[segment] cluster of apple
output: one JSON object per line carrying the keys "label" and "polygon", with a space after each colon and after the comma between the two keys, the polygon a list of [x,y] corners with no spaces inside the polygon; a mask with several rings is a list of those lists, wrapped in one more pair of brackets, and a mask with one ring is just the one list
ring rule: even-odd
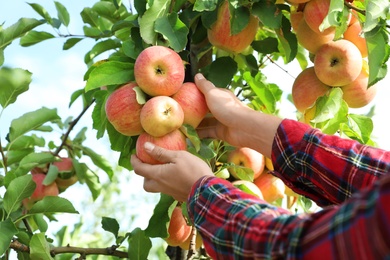
{"label": "cluster of apple", "polygon": [[60,192],[64,191],[69,187],[77,182],[78,178],[75,172],[73,165],[72,159],[68,157],[60,157],[58,161],[53,162],[51,165],[57,167],[58,172],[57,176],[54,181],[50,183],[45,185],[44,182],[45,179],[50,166],[45,165],[44,167],[36,167],[31,170],[32,178],[36,185],[36,187],[33,193],[30,197],[23,200],[23,205],[26,209],[30,209],[36,202],[41,200],[47,196],[58,196]]}
{"label": "cluster of apple", "polygon": [[288,0],[293,6],[290,18],[293,30],[296,34],[299,44],[310,52],[313,56],[313,66],[304,69],[298,76],[293,84],[292,93],[293,102],[299,112],[305,113],[306,110],[314,110],[313,106],[318,97],[325,95],[331,87],[340,87],[343,92],[343,98],[350,108],[360,108],[370,103],[375,97],[377,90],[375,85],[368,88],[368,77],[367,50],[366,42],[365,38],[361,36],[362,32],[362,27],[354,12],[350,12],[348,19],[348,26],[341,38],[335,39],[336,28],[330,27],[324,30],[320,30],[322,22],[328,13],[330,5],[330,0]]}
{"label": "cluster of apple", "polygon": [[[204,96],[193,82],[184,82],[185,72],[183,61],[178,53],[167,47],[163,46],[151,46],[144,49],[138,56],[134,65],[134,70],[135,82],[131,82],[120,87],[110,94],[105,104],[105,108],[107,119],[117,131],[126,136],[137,136],[136,151],[137,156],[144,162],[152,164],[158,164],[159,162],[149,156],[144,149],[144,142],[150,142],[170,150],[186,150],[187,146],[186,137],[179,128],[184,124],[188,124],[196,128],[208,112],[208,108]],[[140,101],[140,96],[144,97],[144,101]]]}
{"label": "cluster of apple", "polygon": [[[223,168],[215,175],[231,180],[233,185],[268,202],[272,203],[287,196],[292,197],[296,202],[297,195],[286,186],[282,180],[270,173],[274,170],[271,159],[266,157],[262,154],[253,149],[246,147],[235,147],[234,149],[228,152],[226,162],[232,166],[227,168]],[[249,171],[241,171],[242,167],[252,171],[249,178]],[[253,181],[248,180],[253,178]]]}

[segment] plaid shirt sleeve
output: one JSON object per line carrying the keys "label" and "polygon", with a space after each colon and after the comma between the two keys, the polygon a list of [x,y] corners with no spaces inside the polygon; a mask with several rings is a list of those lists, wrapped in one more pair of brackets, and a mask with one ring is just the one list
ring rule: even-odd
{"label": "plaid shirt sleeve", "polygon": [[[288,163],[276,163],[275,168],[278,172],[289,175],[284,180],[299,186],[298,190],[308,194],[313,191],[323,204],[332,204],[346,200],[343,203],[324,207],[321,211],[309,214],[294,214],[284,209],[273,206],[234,187],[230,182],[211,176],[201,178],[193,187],[188,199],[189,216],[202,236],[207,253],[214,259],[328,259],[390,259],[390,202],[390,175],[384,176],[390,160],[388,155],[383,151],[359,145],[354,142],[344,141],[339,138],[329,141],[328,137],[303,125],[284,120],[278,130],[273,149],[273,161],[281,162],[284,155]],[[341,170],[328,171],[321,181],[314,181],[317,167],[322,167],[321,176],[325,167],[348,170],[346,174]],[[327,180],[338,180],[337,184],[347,182],[349,193],[343,191],[341,196],[332,182]],[[297,170],[297,157],[315,159],[316,163],[303,161]],[[311,144],[320,148],[314,150],[316,155],[302,155],[308,152],[313,154],[313,150],[306,150]],[[304,181],[297,180],[303,171],[306,175]],[[334,159],[339,163],[343,162],[343,167],[334,165]],[[330,182],[334,190],[320,191],[328,188]],[[292,128],[296,136],[288,135]],[[359,178],[357,174],[370,176]],[[321,152],[328,160],[323,159]],[[370,159],[371,155],[378,159]]]}

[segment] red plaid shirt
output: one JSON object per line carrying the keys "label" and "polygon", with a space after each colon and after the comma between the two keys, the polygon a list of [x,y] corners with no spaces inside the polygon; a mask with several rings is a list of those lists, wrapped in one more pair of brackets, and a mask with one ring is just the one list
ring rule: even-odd
{"label": "red plaid shirt", "polygon": [[334,259],[365,259],[390,259],[390,174],[390,152],[359,144],[358,142],[324,134],[301,123],[286,118],[279,127],[274,140],[272,158],[275,170],[274,174],[279,177],[296,192],[310,198],[323,208],[319,212],[307,214],[293,214],[288,210],[273,206],[232,186],[229,182],[215,177],[203,177],[195,184],[188,199],[188,213],[202,236],[206,250],[213,259],[308,259],[312,260],[323,259],[329,260]]}

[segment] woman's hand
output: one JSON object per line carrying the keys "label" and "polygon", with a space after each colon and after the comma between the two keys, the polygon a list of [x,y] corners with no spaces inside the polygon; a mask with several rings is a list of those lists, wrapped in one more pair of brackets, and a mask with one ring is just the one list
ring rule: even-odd
{"label": "woman's hand", "polygon": [[150,143],[145,143],[145,150],[154,158],[163,163],[163,164],[152,165],[143,163],[134,154],[131,158],[131,163],[136,174],[144,177],[144,189],[148,192],[160,192],[172,196],[179,201],[186,201],[189,194],[194,183],[202,177],[207,175],[214,176],[214,175],[209,167],[204,161],[192,154],[186,151],[173,151],[162,148]]}

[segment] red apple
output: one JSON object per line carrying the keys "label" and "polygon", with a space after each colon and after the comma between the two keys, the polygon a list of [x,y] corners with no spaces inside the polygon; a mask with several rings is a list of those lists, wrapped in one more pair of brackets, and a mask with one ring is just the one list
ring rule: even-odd
{"label": "red apple", "polygon": [[259,22],[257,17],[253,15],[250,16],[249,21],[247,25],[243,30],[236,34],[232,34],[230,25],[231,17],[229,6],[229,1],[224,1],[220,6],[218,10],[217,19],[215,23],[207,31],[208,38],[210,43],[216,47],[229,52],[236,53],[240,53],[244,51],[252,42],[255,38],[257,31],[259,27]]}
{"label": "red apple", "polygon": [[150,99],[146,102],[141,110],[140,116],[141,124],[144,130],[151,135],[155,137],[160,137],[169,133],[178,128],[183,124],[184,118],[184,113],[182,108],[178,102],[172,98],[167,96],[155,96]]}
{"label": "red apple", "polygon": [[275,201],[284,197],[285,193],[285,187],[286,187],[282,180],[276,177],[267,171],[266,171],[257,178],[254,182],[255,185],[258,186],[262,193],[265,201],[271,203]]}
{"label": "red apple", "polygon": [[317,76],[324,84],[334,87],[337,86],[341,86],[349,84],[356,79],[362,70],[363,58],[357,46],[348,40],[340,39],[340,40],[329,42],[321,46],[318,50],[314,58],[314,69]]}
{"label": "red apple", "polygon": [[316,75],[313,67],[309,67],[300,72],[300,73],[295,80],[292,87],[292,96],[293,102],[295,106],[299,112],[303,112],[310,107],[314,105],[316,101],[319,97],[325,95],[329,91],[330,87],[321,82]]}
{"label": "red apple", "polygon": [[231,183],[234,185],[234,186],[247,193],[254,195],[263,200],[264,200],[263,194],[262,193],[258,186],[253,183],[253,182],[246,180],[236,180]]}
{"label": "red apple", "polygon": [[164,148],[170,150],[186,150],[187,147],[185,135],[178,129],[177,129],[161,137],[154,137],[149,134],[145,132],[139,135],[136,144],[136,155],[142,162],[150,164],[160,164],[162,163],[154,159],[144,150],[144,146],[145,142],[150,142],[156,145]]}
{"label": "red apple", "polygon": [[301,19],[296,30],[296,35],[298,43],[312,54],[315,54],[322,45],[331,41],[333,41],[335,34],[334,32],[322,33],[317,33],[312,30],[307,24],[305,20],[306,19]]}
{"label": "red apple", "polygon": [[70,186],[74,184],[78,181],[78,178],[74,170],[72,158],[66,157],[60,157],[61,161],[57,161],[53,162],[53,166],[56,166],[58,170],[58,175],[55,181],[57,185],[60,192],[64,191],[65,190]]}
{"label": "red apple", "polygon": [[32,175],[32,180],[36,183],[36,187],[33,193],[30,197],[23,200],[23,204],[26,209],[30,209],[34,204],[36,202],[43,199],[44,197],[49,196],[58,196],[59,192],[59,190],[56,183],[54,182],[48,185],[44,185],[43,182],[46,176],[45,174],[41,173],[35,173],[33,174]]}
{"label": "red apple", "polygon": [[[229,152],[227,162],[232,163],[236,164],[235,165],[247,168],[252,169],[254,174],[252,179],[255,179],[260,176],[260,175],[263,171],[265,167],[265,159],[264,155],[258,152],[257,151],[247,147],[239,147]],[[232,176],[237,179],[240,179],[237,173],[235,168],[229,168],[229,171]]]}
{"label": "red apple", "polygon": [[363,58],[367,57],[368,55],[366,39],[364,37],[361,24],[357,19],[356,21],[349,25],[344,34],[343,38],[350,41],[356,45],[360,51]]}
{"label": "red apple", "polygon": [[177,206],[173,209],[173,210],[169,223],[167,233],[168,231],[169,236],[165,240],[169,246],[178,246],[186,241],[190,235],[192,230],[192,226],[188,225],[186,220],[182,212],[182,211],[181,207]]}
{"label": "red apple", "polygon": [[319,33],[326,33],[324,34],[330,33],[335,31],[335,28],[333,27],[328,28],[322,31],[319,28],[325,18],[329,12],[330,0],[311,0],[306,3],[304,10],[304,18],[307,24],[314,32]]}
{"label": "red apple", "polygon": [[105,105],[105,110],[107,119],[119,133],[128,136],[134,136],[138,135],[143,132],[142,126],[140,122],[140,112],[143,105],[139,104],[136,98],[136,93],[134,89],[137,85],[133,82],[124,85],[114,91],[108,98]]}
{"label": "red apple", "polygon": [[195,128],[197,127],[209,111],[205,98],[203,94],[197,87],[194,83],[190,82],[185,82],[182,86],[177,93],[176,93],[171,97],[178,102],[182,108],[184,113],[184,122],[182,123],[188,124]]}
{"label": "red apple", "polygon": [[351,83],[347,85],[341,87],[343,94],[343,99],[345,100],[349,107],[354,108],[360,108],[365,106],[371,102],[375,98],[377,91],[377,87],[378,86],[374,85],[368,88],[368,78],[369,76],[368,65],[366,61],[364,61],[362,70],[359,76]]}
{"label": "red apple", "polygon": [[162,95],[166,96],[170,96],[177,92],[183,83],[185,75],[185,68],[182,60],[179,54],[167,47],[163,46],[150,46],[142,51],[137,58],[134,65],[134,73],[135,79],[139,87],[147,94],[151,96],[158,96]]}

